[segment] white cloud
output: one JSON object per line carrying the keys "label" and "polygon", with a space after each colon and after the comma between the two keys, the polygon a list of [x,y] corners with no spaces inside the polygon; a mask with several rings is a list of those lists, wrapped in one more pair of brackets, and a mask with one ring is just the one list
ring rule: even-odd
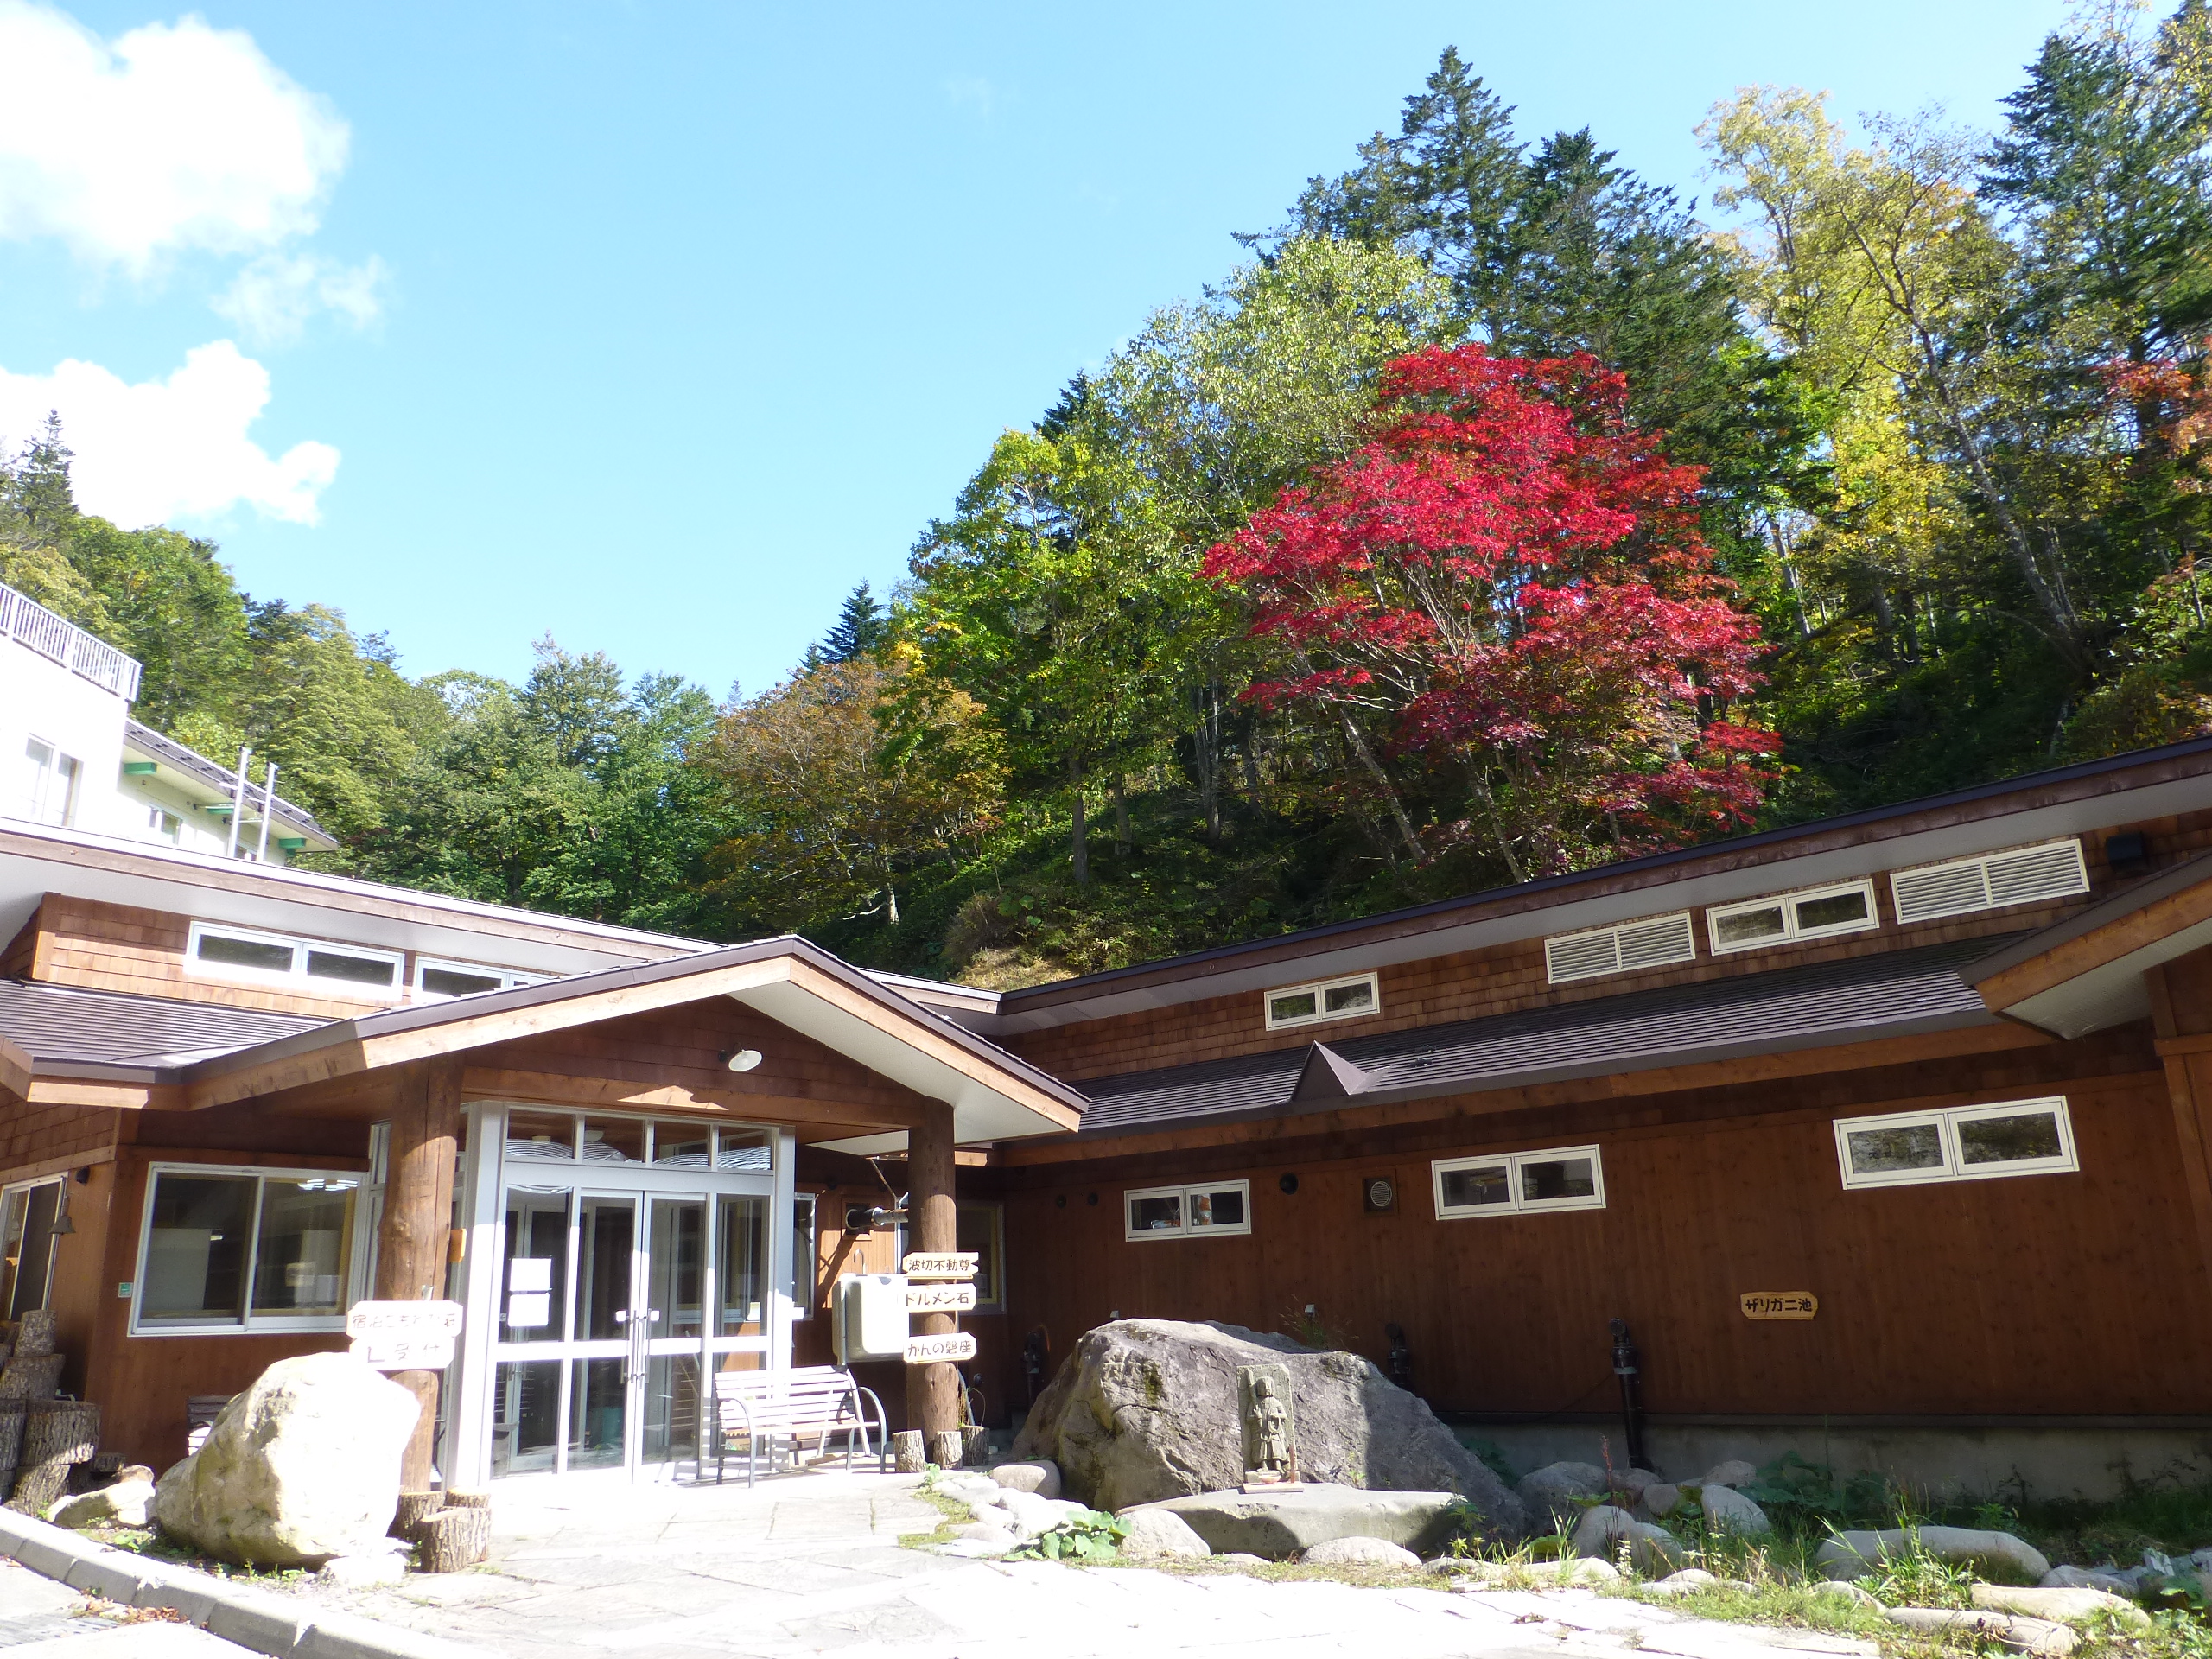
{"label": "white cloud", "polygon": [[189,249],[250,254],[314,231],[322,200],[345,164],[349,130],[326,100],[302,87],[270,61],[246,32],[216,29],[198,16],[136,28],[108,42],[59,10],[25,0],[0,0],[0,237],[58,237],[86,262],[145,274],[164,253]]}
{"label": "white cloud", "polygon": [[253,260],[240,270],[229,289],[212,302],[214,310],[235,322],[255,342],[276,345],[297,340],[311,315],[327,308],[359,329],[365,327],[382,314],[379,291],[390,273],[381,259],[373,256],[359,266],[348,267],[321,256],[270,253]]}
{"label": "white cloud", "polygon": [[60,411],[65,441],[74,453],[72,480],[83,509],[130,528],[184,518],[204,518],[247,505],[272,518],[312,525],[319,520],[319,496],[334,480],[340,456],[333,446],[308,440],[273,458],[246,434],[269,403],[270,380],[264,367],[225,340],[189,350],[181,366],[163,380],[129,384],[99,365],[66,359],[49,374],[13,374],[0,367],[0,428],[12,448],[36,432],[51,410]]}

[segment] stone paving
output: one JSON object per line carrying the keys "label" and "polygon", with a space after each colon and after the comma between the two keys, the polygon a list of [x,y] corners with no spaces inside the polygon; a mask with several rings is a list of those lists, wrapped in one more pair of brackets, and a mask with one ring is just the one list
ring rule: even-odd
{"label": "stone paving", "polygon": [[692,1659],[697,1656],[836,1656],[850,1659],[1084,1659],[1091,1655],[1390,1655],[1396,1659],[1479,1655],[1485,1659],[1615,1659],[1632,1650],[1677,1659],[1783,1659],[1783,1654],[1872,1659],[1872,1644],[1815,1633],[1718,1624],[1584,1591],[1477,1592],[1360,1588],[1331,1582],[1269,1583],[1224,1569],[1192,1573],[959,1560],[899,1546],[900,1535],[933,1530],[939,1514],[912,1493],[918,1478],[821,1472],[785,1476],[758,1486],[626,1485],[591,1477],[505,1482],[495,1489],[493,1560],[478,1571],[364,1590],[302,1589],[325,1604],[526,1659]]}
{"label": "stone paving", "polygon": [[161,1622],[119,1624],[96,1616],[84,1594],[31,1571],[13,1560],[0,1556],[0,1646],[10,1659],[251,1659],[245,1650],[188,1624]]}

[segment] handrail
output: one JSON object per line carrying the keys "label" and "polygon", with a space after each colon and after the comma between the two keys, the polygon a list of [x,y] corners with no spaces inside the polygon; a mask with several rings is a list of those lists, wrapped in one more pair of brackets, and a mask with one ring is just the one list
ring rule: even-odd
{"label": "handrail", "polygon": [[134,658],[68,621],[42,605],[4,584],[0,584],[0,639],[12,638],[34,652],[130,702],[135,701],[143,672],[141,664]]}

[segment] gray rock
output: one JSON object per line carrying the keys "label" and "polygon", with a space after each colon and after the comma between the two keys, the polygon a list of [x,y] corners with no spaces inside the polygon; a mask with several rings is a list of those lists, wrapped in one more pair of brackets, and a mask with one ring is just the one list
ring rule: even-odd
{"label": "gray rock", "polygon": [[1888,1621],[1919,1633],[1934,1635],[1969,1634],[1991,1637],[2009,1649],[2054,1659],[2072,1654],[2080,1638],[2064,1624],[1999,1611],[1893,1606],[1884,1612]]}
{"label": "gray rock", "polygon": [[930,1483],[930,1490],[937,1494],[972,1505],[995,1503],[1001,1491],[997,1482],[982,1472],[961,1472],[938,1475]]}
{"label": "gray rock", "polygon": [[1879,1610],[1885,1605],[1878,1599],[1853,1581],[1844,1580],[1834,1580],[1816,1583],[1809,1587],[1813,1593],[1850,1600],[1870,1609]]}
{"label": "gray rock", "polygon": [[1668,1483],[1656,1483],[1645,1487],[1640,1496],[1638,1506],[1645,1516],[1654,1520],[1661,1519],[1672,1512],[1681,1502],[1681,1489],[1678,1484]]}
{"label": "gray rock", "polygon": [[374,1554],[397,1509],[401,1458],[420,1410],[414,1395],[346,1353],[320,1352],[278,1361],[225,1408],[200,1450],[167,1471],[157,1484],[153,1514],[162,1530],[218,1559],[270,1567],[319,1567],[336,1557]]}
{"label": "gray rock", "polygon": [[390,1553],[338,1557],[327,1561],[317,1575],[319,1580],[334,1587],[355,1588],[403,1582],[406,1576],[406,1566],[403,1556]]}
{"label": "gray rock", "polygon": [[1976,1582],[1970,1594],[1975,1608],[2022,1615],[2042,1620],[2074,1624],[2101,1617],[2112,1617],[2130,1630],[2146,1630],[2152,1626],[2148,1615],[2131,1600],[2097,1588],[2055,1586],[2028,1588]]}
{"label": "gray rock", "polygon": [[998,1485],[1010,1491],[1029,1493],[1047,1499],[1056,1499],[1061,1497],[1061,1479],[1058,1467],[1047,1459],[1001,1464],[989,1470],[990,1479]]}
{"label": "gray rock", "polygon": [[1241,1571],[1264,1567],[1273,1564],[1258,1555],[1243,1553],[1231,1553],[1213,1557],[1217,1564],[1232,1567]]}
{"label": "gray rock", "polygon": [[1301,1564],[1366,1566],[1416,1568],[1421,1566],[1420,1558],[1411,1551],[1378,1537],[1349,1536],[1328,1540],[1305,1551],[1300,1557]]}
{"label": "gray rock", "polygon": [[1649,1576],[1670,1573],[1681,1566],[1681,1545],[1673,1535],[1657,1526],[1638,1522],[1624,1510],[1611,1505],[1598,1505],[1585,1512],[1573,1536],[1573,1548],[1579,1556],[1614,1560],[1620,1544],[1627,1543],[1631,1564],[1638,1573]]}
{"label": "gray rock", "polygon": [[1707,1522],[1716,1530],[1745,1535],[1759,1535],[1771,1531],[1771,1522],[1760,1505],[1726,1485],[1709,1483],[1700,1489],[1699,1495]]}
{"label": "gray rock", "polygon": [[1758,1471],[1753,1465],[1741,1459],[1731,1459],[1721,1462],[1707,1471],[1698,1482],[1690,1484],[1704,1486],[1716,1485],[1733,1488],[1748,1484],[1756,1478]]}
{"label": "gray rock", "polygon": [[1586,1505],[1573,1500],[1601,1498],[1607,1494],[1608,1484],[1605,1471],[1594,1465],[1562,1461],[1541,1467],[1522,1478],[1514,1491],[1525,1509],[1527,1526],[1540,1531],[1572,1530],[1578,1523]]}
{"label": "gray rock", "polygon": [[1666,1576],[1646,1586],[1647,1592],[1669,1597],[1690,1593],[1712,1587],[1722,1582],[1713,1574],[1700,1568],[1685,1568]]}
{"label": "gray rock", "polygon": [[1521,1503],[1417,1397],[1391,1383],[1373,1363],[1353,1353],[1314,1351],[1281,1337],[1225,1325],[1128,1319],[1086,1332],[1031,1412],[1013,1450],[1015,1459],[1050,1459],[1058,1465],[1066,1493],[1104,1510],[1227,1489],[1243,1481],[1238,1372],[1243,1366],[1279,1363],[1290,1376],[1300,1473],[1305,1482],[1389,1491],[1457,1492],[1503,1536],[1518,1536],[1523,1525]]}
{"label": "gray rock", "polygon": [[1037,1536],[1085,1513],[1085,1506],[1069,1501],[1040,1497],[1033,1494],[1001,1489],[995,1507],[1013,1516],[1013,1529],[1024,1539]]}
{"label": "gray rock", "polygon": [[1177,1559],[1203,1559],[1213,1554],[1207,1543],[1180,1516],[1158,1509],[1135,1510],[1124,1517],[1129,1529],[1121,1546],[1121,1553],[1129,1560]]}
{"label": "gray rock", "polygon": [[2042,1588],[2082,1588],[2103,1591],[2122,1597],[2132,1595],[2136,1583],[2112,1566],[2088,1568],[2068,1565],[2054,1567],[2041,1580]]}
{"label": "gray rock", "polygon": [[122,1482],[64,1499],[54,1507],[49,1518],[54,1525],[74,1529],[99,1525],[143,1527],[149,1524],[156,1488],[151,1480]]}
{"label": "gray rock", "polygon": [[1816,1567],[1832,1576],[1862,1577],[1875,1572],[1886,1555],[1909,1549],[1908,1538],[1916,1537],[1922,1548],[1938,1559],[1959,1564],[2004,1563],[2020,1575],[2039,1582],[2051,1569],[2047,1559],[2024,1541],[2009,1533],[1926,1525],[1909,1533],[1903,1529],[1843,1531],[1821,1546],[1815,1556]]}
{"label": "gray rock", "polygon": [[1513,1569],[1518,1575],[1539,1581],[1593,1587],[1618,1586],[1622,1576],[1611,1564],[1600,1559],[1591,1558],[1534,1562]]}
{"label": "gray rock", "polygon": [[1180,1517],[1217,1554],[1247,1553],[1274,1560],[1285,1559],[1334,1539],[1357,1536],[1378,1537],[1402,1547],[1417,1548],[1439,1531],[1456,1497],[1445,1492],[1371,1491],[1351,1487],[1307,1485],[1301,1491],[1244,1493],[1236,1491],[1193,1495],[1122,1510],[1120,1517],[1128,1522],[1147,1513],[1167,1512]]}
{"label": "gray rock", "polygon": [[1662,1483],[1662,1478],[1652,1471],[1632,1467],[1624,1471],[1614,1471],[1610,1484],[1610,1493],[1619,1506],[1631,1510],[1636,1509],[1643,1493],[1651,1485]]}

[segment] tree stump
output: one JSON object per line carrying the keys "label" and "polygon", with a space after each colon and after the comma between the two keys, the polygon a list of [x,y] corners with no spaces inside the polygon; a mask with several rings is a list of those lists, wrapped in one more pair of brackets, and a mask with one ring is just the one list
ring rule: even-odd
{"label": "tree stump", "polygon": [[449,1509],[489,1509],[491,1505],[491,1492],[484,1491],[449,1490],[445,1492],[445,1506]]}
{"label": "tree stump", "polygon": [[896,1472],[915,1474],[925,1472],[926,1465],[922,1433],[918,1430],[894,1432],[891,1439]]}
{"label": "tree stump", "polygon": [[449,1573],[463,1570],[483,1560],[488,1551],[493,1516],[489,1508],[446,1508],[425,1520],[418,1533],[418,1569],[427,1573]]}
{"label": "tree stump", "polygon": [[14,1343],[13,1357],[22,1358],[51,1356],[56,1351],[56,1319],[51,1310],[34,1310],[25,1313],[18,1322]]}
{"label": "tree stump", "polygon": [[420,1491],[402,1491],[399,1495],[394,1518],[388,1530],[389,1535],[410,1541],[416,1540],[421,1526],[443,1507],[448,1496],[440,1490]]}
{"label": "tree stump", "polygon": [[982,1427],[969,1426],[963,1429],[963,1465],[969,1468],[988,1467],[991,1460],[988,1432]]}
{"label": "tree stump", "polygon": [[0,1467],[13,1468],[20,1463],[22,1438],[26,1417],[26,1408],[22,1403],[0,1406]]}
{"label": "tree stump", "polygon": [[101,1411],[96,1404],[71,1401],[39,1401],[30,1402],[25,1416],[19,1462],[25,1466],[50,1463],[73,1464],[89,1461],[97,1454]]}
{"label": "tree stump", "polygon": [[66,1359],[61,1355],[50,1353],[27,1357],[19,1355],[0,1368],[0,1401],[22,1402],[52,1400]]}
{"label": "tree stump", "polygon": [[960,1467],[964,1453],[962,1434],[958,1430],[940,1431],[930,1437],[930,1460],[944,1470]]}
{"label": "tree stump", "polygon": [[22,1466],[15,1471],[15,1485],[4,1506],[8,1510],[40,1519],[48,1507],[65,1494],[71,1465],[63,1461]]}

